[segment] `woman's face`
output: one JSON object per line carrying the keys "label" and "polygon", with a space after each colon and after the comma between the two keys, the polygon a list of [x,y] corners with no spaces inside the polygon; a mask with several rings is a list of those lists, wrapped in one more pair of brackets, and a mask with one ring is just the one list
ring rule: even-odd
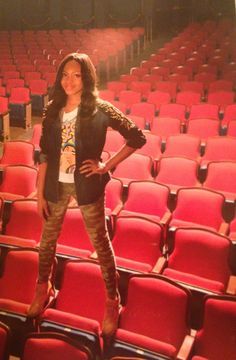
{"label": "woman's face", "polygon": [[83,87],[81,72],[81,67],[79,63],[74,60],[69,60],[65,65],[62,74],[61,85],[65,92],[67,96],[74,96],[79,95],[80,97]]}

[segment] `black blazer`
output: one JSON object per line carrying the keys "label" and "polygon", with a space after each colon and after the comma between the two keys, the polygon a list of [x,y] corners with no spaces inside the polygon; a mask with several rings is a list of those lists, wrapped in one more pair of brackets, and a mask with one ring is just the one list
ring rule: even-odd
{"label": "black blazer", "polygon": [[[97,174],[87,177],[79,172],[79,168],[84,160],[89,159],[100,160],[106,138],[107,128],[110,127],[118,131],[126,140],[127,145],[134,148],[141,148],[146,142],[145,136],[139,128],[128,118],[111,104],[102,100],[98,100],[96,113],[91,120],[89,126],[89,133],[86,138],[82,138],[81,133],[79,111],[77,117],[75,129],[76,165],[74,176],[77,196],[77,200],[79,205],[89,204],[97,201],[104,191],[105,186],[110,178],[109,172],[102,175]],[[61,135],[61,124],[60,115],[53,121],[46,116],[43,121],[42,134],[40,142],[40,163],[45,161],[48,163],[45,182],[44,193],[45,199],[56,203],[58,199],[58,183],[60,159],[61,147],[62,142]]]}

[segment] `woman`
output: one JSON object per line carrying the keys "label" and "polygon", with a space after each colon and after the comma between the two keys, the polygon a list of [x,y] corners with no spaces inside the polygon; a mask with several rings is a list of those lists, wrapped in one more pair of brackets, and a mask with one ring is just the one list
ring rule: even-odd
{"label": "woman", "polygon": [[[59,67],[51,99],[45,110],[40,144],[41,148],[37,196],[38,200],[38,212],[45,219],[39,252],[39,272],[34,299],[28,310],[28,317],[35,317],[41,312],[53,289],[50,280],[52,265],[56,250],[56,244],[62,225],[64,216],[71,197],[76,198],[81,210],[87,231],[97,254],[105,284],[107,297],[102,331],[104,337],[109,337],[113,335],[117,327],[120,297],[118,292],[117,273],[112,246],[107,231],[104,210],[104,188],[110,178],[109,171],[130,155],[138,148],[142,147],[146,141],[142,132],[127,118],[118,110],[108,103],[98,98],[97,94],[95,69],[90,59],[86,54],[73,53],[66,56]],[[101,155],[104,145],[108,126],[120,132],[126,140],[126,144],[115,154],[105,162],[101,162]]]}

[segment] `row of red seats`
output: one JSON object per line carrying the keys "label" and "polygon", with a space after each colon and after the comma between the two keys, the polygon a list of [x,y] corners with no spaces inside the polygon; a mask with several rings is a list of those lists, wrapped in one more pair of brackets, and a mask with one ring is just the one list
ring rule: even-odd
{"label": "row of red seats", "polygon": [[[236,169],[235,156],[236,142],[235,138],[225,137],[221,137],[209,138],[207,142],[204,155],[200,157],[200,140],[196,138],[183,135],[169,137],[166,144],[165,151],[161,153],[161,143],[160,139],[154,135],[147,134],[147,144],[141,149],[137,153],[133,154],[114,169],[112,173],[113,176],[122,180],[123,186],[127,186],[132,180],[154,180],[159,183],[166,184],[174,195],[180,187],[201,187],[221,192],[230,203],[236,199],[236,191],[234,179]],[[36,191],[37,169],[34,168],[35,147],[32,143],[23,141],[10,141],[5,143],[3,150],[3,155],[0,161],[0,166],[2,169],[2,182],[0,186],[0,191],[3,198],[10,199],[16,197],[28,196]],[[109,131],[103,154],[109,156],[123,145],[123,140],[120,136],[116,138],[117,132]],[[15,178],[22,178],[22,182],[15,183]]]}
{"label": "row of red seats", "polygon": [[235,33],[233,25],[231,27],[231,31],[222,34],[216,26],[212,32],[206,31],[199,24],[195,24],[187,28],[181,33],[170,41],[164,44],[164,46],[155,53],[151,55],[149,59],[142,61],[137,69],[131,70],[139,76],[142,76],[145,71],[150,73],[152,69],[157,68],[155,73],[165,77],[168,73],[177,74],[183,74],[188,78],[192,76],[197,76],[202,73],[215,75],[215,79],[219,76],[226,75],[229,80],[235,79],[235,52],[234,48],[235,38]]}
{"label": "row of red seats", "polygon": [[8,97],[11,93],[11,89],[15,87],[19,87],[30,86],[30,82],[33,80],[43,80],[47,82],[47,89],[51,87],[53,84],[55,80],[56,76],[56,71],[49,71],[49,69],[45,68],[44,72],[42,69],[40,71],[32,70],[25,70],[23,74],[22,73],[22,69],[19,73],[19,71],[10,71],[4,72],[3,76],[0,79],[1,94],[4,95],[8,95]]}
{"label": "row of red seats", "polygon": [[[210,161],[235,161],[236,157],[235,153],[236,141],[234,137],[226,136],[219,136],[209,137],[202,148],[202,144],[201,137],[195,136],[188,134],[181,134],[176,131],[173,131],[173,135],[164,128],[165,120],[163,123],[163,128],[159,127],[157,134],[147,131],[145,134],[147,141],[143,148],[139,149],[135,153],[150,156],[155,163],[162,157],[172,156],[179,157],[185,157],[199,161],[204,169]],[[35,152],[39,150],[39,142],[41,134],[41,124],[39,123],[34,125],[34,126],[30,142],[21,140],[6,142],[3,146],[3,152],[0,161],[1,166],[17,164],[33,166],[34,162]],[[108,130],[103,154],[104,160],[115,152],[119,150],[120,147],[124,145],[124,140],[116,131]],[[167,125],[169,121],[166,119]]]}
{"label": "row of red seats", "polygon": [[[111,179],[106,191],[106,214],[108,226],[113,242],[118,265],[124,268],[129,268],[135,271],[152,271],[161,254],[169,254],[172,250],[171,237],[177,228],[186,227],[196,227],[206,230],[214,231],[229,237],[230,241],[235,242],[236,225],[235,212],[232,219],[226,221],[223,215],[225,198],[222,194],[208,189],[194,188],[182,188],[177,191],[175,205],[170,209],[170,189],[165,185],[149,181],[134,181],[129,184],[127,199],[122,198],[122,183],[117,179]],[[33,247],[37,246],[40,240],[42,229],[42,219],[38,216],[36,199],[16,198],[12,197],[10,207],[1,201],[2,234],[0,238],[0,242],[6,246],[28,246]],[[87,235],[79,208],[77,206],[68,208],[64,221],[61,234],[58,240],[57,257],[69,256],[76,257],[86,257],[95,256],[92,246]],[[146,219],[154,225],[146,225],[155,229],[155,233],[141,234],[141,228],[145,228]],[[127,220],[123,217],[140,217],[145,219]],[[191,203],[191,211],[188,210]],[[153,244],[156,244],[154,252]],[[27,223],[23,220],[27,218]]]}
{"label": "row of red seats", "polygon": [[[85,261],[67,261],[65,264],[62,283],[54,302],[52,298],[35,325],[43,332],[47,331],[49,338],[51,332],[58,332],[78,341],[88,347],[93,357],[101,356],[103,351],[106,359],[110,359],[114,356],[134,356],[139,352],[142,359],[155,359],[176,357],[198,359],[194,356],[206,356],[217,359],[219,355],[228,360],[233,360],[235,356],[235,346],[234,335],[236,329],[235,325],[236,307],[235,297],[208,295],[203,300],[204,315],[201,325],[197,328],[197,332],[192,330],[190,317],[193,300],[191,290],[165,276],[155,275],[133,275],[129,278],[126,300],[121,309],[118,329],[112,342],[105,348],[101,336],[101,324],[105,300],[104,287],[99,265],[93,262]],[[6,324],[13,324],[12,331],[12,337],[18,347],[18,351],[25,351],[24,344],[24,335],[36,327],[30,320],[26,321],[26,311],[34,293],[34,284],[37,276],[38,258],[37,251],[22,249],[20,250],[11,250],[6,254],[4,262],[4,271],[0,279],[1,307],[5,310],[0,313],[0,319]],[[22,269],[26,277],[21,287],[14,287],[15,281],[20,281]],[[224,347],[220,341],[217,346],[214,340],[214,335],[224,339]]]}
{"label": "row of red seats", "polygon": [[[214,92],[219,91],[227,91],[231,92],[234,91],[234,84],[232,80],[218,79],[214,79],[210,74],[206,74],[206,75],[202,73],[198,75],[198,80],[189,80],[184,77],[184,75],[179,74],[172,74],[168,80],[168,78],[164,80],[160,75],[155,74],[154,69],[151,74],[145,74],[141,79],[134,75],[126,75],[124,74],[120,76],[120,80],[108,81],[107,84],[107,89],[114,91],[116,97],[119,97],[120,92],[126,90],[132,90],[140,92],[143,100],[146,100],[149,93],[156,90],[164,91],[169,93],[171,101],[175,101],[179,91],[189,91],[200,94],[200,97],[198,98],[198,102],[203,101],[207,101],[208,95]],[[204,80],[204,76],[209,78],[207,84],[202,80]]]}
{"label": "row of red seats", "polygon": [[[89,349],[84,345],[80,342],[72,339],[67,336],[67,335],[56,332],[49,333],[49,332],[34,332],[28,334],[22,346],[22,359],[26,360],[30,360],[34,357],[34,360],[47,360],[49,355],[52,359],[75,360],[92,360],[92,355]],[[12,334],[10,328],[5,324],[0,321],[0,355],[2,360],[10,360],[10,349]]]}
{"label": "row of red seats", "polygon": [[[219,134],[224,134],[229,130],[229,134],[235,136],[234,125],[231,121],[235,121],[236,117],[235,113],[236,105],[234,104],[225,105],[224,111],[217,100],[215,104],[201,103],[193,104],[189,101],[187,92],[179,93],[179,95],[186,96],[186,104],[180,103],[172,103],[168,102],[169,95],[165,92],[154,91],[148,96],[148,101],[144,102],[139,101],[140,97],[140,93],[129,90],[121,91],[120,96],[122,101],[114,100],[114,94],[109,90],[102,90],[101,95],[104,99],[113,103],[116,107],[129,116],[142,128],[150,129],[153,133],[155,130],[155,122],[159,121],[158,119],[172,118],[172,122],[179,124],[176,131],[178,132],[183,131],[190,131],[188,127],[189,121],[196,120],[199,122],[191,123],[191,126],[195,125],[192,133],[196,135],[201,134],[201,129],[204,125],[204,119],[207,124],[205,130],[210,132],[211,136]],[[219,93],[216,93],[216,100],[223,95],[220,91]],[[209,121],[211,120],[218,120],[216,121]]]}
{"label": "row of red seats", "polygon": [[[194,109],[200,109],[197,118],[202,117],[217,119],[223,119],[224,122],[227,122],[227,118],[228,116],[226,112],[230,109],[235,107],[234,97],[235,97],[233,92],[225,91],[214,92],[209,94],[208,102],[201,102],[201,94],[193,91],[181,91],[177,93],[175,102],[171,103],[171,96],[167,90],[157,90],[150,92],[146,95],[145,101],[142,101],[142,91],[137,91],[137,87],[136,90],[122,90],[116,98],[114,90],[101,90],[100,95],[103,99],[111,102],[117,106],[121,110],[126,113],[133,113],[133,108],[139,104],[139,107],[143,109],[142,113],[135,111],[135,115],[143,116],[147,122],[151,123],[154,116],[158,115],[162,116],[161,111],[162,107],[169,106],[173,108],[174,110],[171,115],[175,118],[180,118],[184,120],[190,116]],[[146,83],[141,82],[142,86]],[[194,115],[195,119],[196,115]]]}
{"label": "row of red seats", "polygon": [[[77,51],[75,40],[69,49],[66,43],[61,48],[52,50],[51,38],[46,46],[46,39],[43,48],[38,42],[38,37],[32,34],[32,41],[24,40],[24,33],[19,32],[13,35],[17,37],[17,41],[13,40],[12,33],[6,34],[2,32],[0,35],[6,41],[1,41],[0,77],[0,96],[10,96],[9,99],[3,99],[0,113],[3,124],[3,131],[2,138],[5,140],[9,139],[10,126],[20,126],[26,128],[31,127],[31,119],[32,115],[31,110],[35,114],[41,113],[43,108],[47,102],[49,89],[53,84],[56,74],[56,66],[66,53]],[[105,70],[107,77],[113,63],[120,64],[119,53],[124,52],[123,60],[127,58],[128,49],[131,49],[134,42],[139,42],[143,34],[142,28],[135,28],[131,30],[122,29],[120,33],[116,31],[98,31],[83,32],[83,38],[87,37],[87,50],[82,50],[90,54],[91,50],[94,46],[92,40],[96,39],[98,47],[99,41],[104,41],[104,37],[111,37],[112,41],[106,42],[110,47],[116,38],[116,45],[112,49],[104,51],[104,45],[99,47],[105,53],[98,54],[101,50],[94,50],[91,55],[94,59],[94,63],[98,65],[98,72],[100,73],[105,65]],[[81,45],[80,52],[84,46],[80,40],[81,34],[74,34],[77,38],[77,46]],[[56,43],[62,45],[59,36],[64,43],[63,34],[58,33],[56,37]],[[90,41],[90,51],[88,48]],[[117,57],[114,63],[114,57]],[[122,67],[124,65],[122,59]]]}
{"label": "row of red seats", "polygon": [[40,65],[51,66],[57,65],[66,54],[72,52],[79,51],[89,54],[93,62],[98,69],[99,75],[105,64],[105,73],[103,74],[109,78],[111,70],[118,70],[118,68],[125,65],[128,58],[133,56],[134,44],[138,43],[136,47],[140,52],[140,41],[144,33],[144,28],[131,28],[133,29],[124,28],[114,29],[111,28],[107,29],[93,29],[75,32],[68,34],[57,32],[57,34],[39,32],[30,34],[25,32],[7,32],[9,33],[0,32],[1,42],[0,46],[2,55],[0,65],[10,64],[18,66],[23,65],[35,65],[37,69]]}

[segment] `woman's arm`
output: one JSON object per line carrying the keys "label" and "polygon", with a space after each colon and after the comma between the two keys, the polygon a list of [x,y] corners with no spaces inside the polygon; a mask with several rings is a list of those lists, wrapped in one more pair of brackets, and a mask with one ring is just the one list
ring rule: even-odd
{"label": "woman's arm", "polygon": [[105,165],[105,170],[108,171],[112,169],[117,166],[117,165],[128,157],[137,150],[136,149],[127,145],[123,145],[120,150],[114,154],[104,163]]}
{"label": "woman's arm", "polygon": [[103,174],[115,167],[122,161],[132,154],[137,149],[142,147],[146,142],[145,136],[141,130],[134,123],[134,122],[108,102],[100,101],[99,106],[100,110],[104,112],[108,116],[109,120],[109,126],[120,133],[126,140],[126,144],[117,152],[113,155],[104,163],[96,160],[90,159],[83,161],[82,165],[79,170],[81,174],[85,174],[87,178],[89,176],[96,174]]}
{"label": "woman's arm", "polygon": [[107,172],[118,165],[121,162],[133,153],[136,149],[131,147],[127,145],[124,145],[121,149],[109,158],[106,162],[102,162],[90,159],[84,161],[82,165],[79,170],[81,174],[86,174],[86,178],[94,174],[103,174]]}

